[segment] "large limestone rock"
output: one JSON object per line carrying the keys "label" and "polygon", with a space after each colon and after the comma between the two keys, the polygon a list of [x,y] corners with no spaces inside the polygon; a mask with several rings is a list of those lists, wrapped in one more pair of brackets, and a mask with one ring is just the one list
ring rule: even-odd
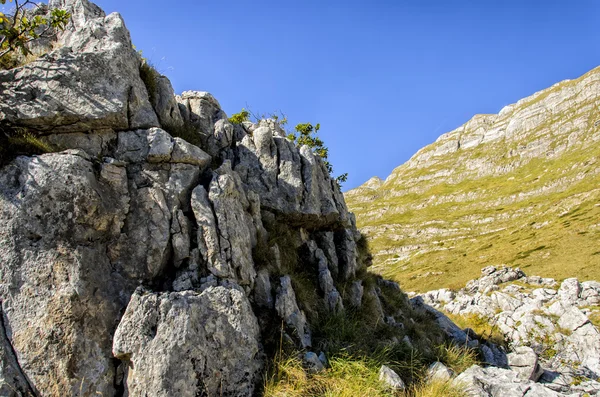
{"label": "large limestone rock", "polygon": [[57,49],[24,66],[6,71],[0,71],[0,120],[15,125],[30,127],[38,131],[67,132],[87,132],[97,129],[123,130],[158,126],[158,119],[148,99],[148,94],[139,72],[141,59],[132,46],[130,36],[120,15],[116,13],[106,16],[100,8],[86,0],[52,0],[49,6],[63,8],[72,13],[72,18],[65,31],[59,34]]}
{"label": "large limestone rock", "polygon": [[262,367],[259,351],[259,328],[248,299],[240,288],[210,287],[199,294],[191,291],[176,293],[145,293],[139,290],[134,294],[116,331],[113,346],[114,355],[128,364],[126,386],[129,396],[191,396],[204,395],[249,396],[253,394],[255,383]]}
{"label": "large limestone rock", "polygon": [[286,275],[280,278],[280,285],[277,290],[275,301],[275,308],[278,314],[285,322],[288,327],[293,330],[293,334],[299,339],[300,345],[304,348],[310,347],[312,344],[311,333],[304,312],[300,310],[297,303],[296,296],[292,286],[290,277]]}
{"label": "large limestone rock", "polygon": [[301,224],[307,227],[325,228],[332,225],[344,225],[351,228],[351,220],[338,187],[331,178],[322,160],[306,146],[299,149],[276,128],[271,123],[263,122],[253,131],[252,135],[247,135],[236,145],[233,156],[235,157],[234,170],[238,172],[242,180],[249,189],[257,193],[261,198],[262,207],[276,213],[291,224]]}
{"label": "large limestone rock", "polygon": [[[80,390],[86,396],[97,392],[112,395],[115,366],[110,355],[111,336],[115,321],[134,287],[122,277],[117,266],[107,254],[108,244],[119,237],[130,208],[124,167],[103,164],[98,175],[86,153],[74,151],[29,158],[20,157],[0,172],[0,260],[0,297],[2,304],[4,330],[10,349],[4,348],[4,354],[15,353],[22,372],[40,395],[71,395]],[[7,381],[10,372],[4,372],[0,385]]]}
{"label": "large limestone rock", "polygon": [[257,229],[262,229],[259,211],[259,198],[251,192],[246,194],[239,177],[231,168],[230,163],[226,161],[215,173],[208,192],[200,184],[192,193],[192,207],[199,227],[198,244],[201,253],[210,271],[217,277],[234,279],[243,285],[253,285],[256,274],[252,257],[252,250],[257,242]]}
{"label": "large limestone rock", "polygon": [[[0,297],[2,301],[6,334],[7,374],[12,373],[11,348],[16,353],[17,367],[42,395],[71,395],[75,389],[84,395],[113,394],[116,367],[110,353],[111,336],[118,319],[136,285],[140,282],[152,283],[162,275],[169,262],[184,261],[189,257],[189,220],[183,211],[189,206],[188,196],[208,158],[205,153],[156,129],[131,132],[132,141],[120,136],[119,143],[132,142],[131,151],[115,149],[118,159],[106,158],[101,163],[79,149],[33,157],[20,157],[0,171],[0,220],[0,255],[2,262]],[[192,160],[176,155],[179,146],[194,154]],[[19,390],[25,386],[11,386]]]}

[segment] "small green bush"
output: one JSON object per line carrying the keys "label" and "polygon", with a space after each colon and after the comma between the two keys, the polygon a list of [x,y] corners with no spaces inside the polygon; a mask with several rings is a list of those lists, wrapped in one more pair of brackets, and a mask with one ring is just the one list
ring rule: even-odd
{"label": "small green bush", "polygon": [[249,121],[250,116],[250,112],[243,108],[242,109],[239,113],[237,113],[233,114],[229,119],[229,121],[233,124],[241,124],[244,122]]}
{"label": "small green bush", "polygon": [[[46,6],[40,6],[33,13],[31,6],[38,6],[30,0],[14,0],[15,7],[11,14],[5,14],[0,11],[0,59],[7,57],[10,59],[1,61],[3,66],[9,66],[13,64],[15,58],[14,53],[19,52],[24,58],[31,54],[28,43],[40,38],[47,37],[51,37],[53,33],[64,30],[71,16],[67,11],[59,9],[53,9],[48,12]],[[6,0],[0,0],[0,4],[6,4]],[[37,13],[38,10],[44,12],[43,14]]]}

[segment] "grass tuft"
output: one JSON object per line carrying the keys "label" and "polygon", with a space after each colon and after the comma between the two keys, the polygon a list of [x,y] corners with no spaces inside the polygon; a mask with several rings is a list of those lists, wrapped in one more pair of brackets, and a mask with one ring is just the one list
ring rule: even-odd
{"label": "grass tuft", "polygon": [[3,166],[19,155],[37,155],[56,151],[53,147],[39,139],[34,133],[24,128],[18,127],[11,127],[0,130],[0,166]]}
{"label": "grass tuft", "polygon": [[143,60],[140,67],[140,76],[148,92],[150,102],[154,107],[157,99],[158,85],[158,78],[160,75],[158,71],[147,60]]}
{"label": "grass tuft", "polygon": [[453,344],[445,344],[438,347],[438,360],[443,363],[457,374],[463,372],[467,369],[476,364],[480,364],[476,350],[466,347]]}
{"label": "grass tuft", "polygon": [[488,319],[477,314],[473,313],[466,315],[457,315],[449,313],[445,313],[456,325],[463,329],[468,328],[472,329],[483,341],[489,341],[497,345],[507,347],[507,342],[504,335],[496,324],[494,324]]}

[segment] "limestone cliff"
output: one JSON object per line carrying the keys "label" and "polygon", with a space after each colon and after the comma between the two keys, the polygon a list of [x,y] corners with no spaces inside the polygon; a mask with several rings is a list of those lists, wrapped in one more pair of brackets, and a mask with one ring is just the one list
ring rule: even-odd
{"label": "limestone cliff", "polygon": [[504,108],[497,114],[476,116],[462,126],[441,136],[432,144],[425,147],[383,181],[374,179],[345,194],[350,209],[356,214],[359,227],[368,237],[378,271],[401,282],[404,289],[421,291],[442,287],[459,288],[486,266],[504,264],[521,267],[538,274],[559,279],[576,276],[582,279],[598,279],[600,266],[597,246],[598,232],[600,166],[598,162],[600,154],[600,69],[595,69],[575,80],[564,81]]}
{"label": "limestone cliff", "polygon": [[297,273],[307,274],[311,282],[308,292],[325,312],[341,311],[346,303],[336,286],[349,281],[360,287],[350,300],[360,307],[362,298],[361,263],[358,259],[356,241],[359,236],[336,183],[330,177],[322,160],[306,147],[296,147],[274,120],[232,125],[216,99],[206,92],[186,92],[176,97],[167,77],[155,75],[151,84],[143,79],[142,61],[132,44],[123,20],[117,13],[108,15],[88,0],[51,0],[50,7],[63,7],[72,13],[72,20],[41,57],[23,66],[0,72],[0,123],[3,133],[25,130],[55,149],[52,154],[18,156],[0,169],[0,293],[2,317],[0,332],[0,394],[7,396],[116,396],[251,396],[257,389],[265,370],[265,357],[270,337],[281,332],[298,348],[311,349],[311,327],[304,312],[309,306],[296,299]]}

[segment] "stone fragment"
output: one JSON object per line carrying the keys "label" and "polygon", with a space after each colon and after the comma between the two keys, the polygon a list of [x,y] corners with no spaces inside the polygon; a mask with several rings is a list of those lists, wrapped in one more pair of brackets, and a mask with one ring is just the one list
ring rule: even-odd
{"label": "stone fragment", "polygon": [[385,384],[389,389],[396,391],[404,391],[406,387],[405,384],[398,374],[386,365],[382,365],[379,372],[379,380]]}
{"label": "stone fragment", "polygon": [[312,352],[306,352],[303,357],[303,363],[309,373],[317,373],[322,371],[325,369],[323,364],[316,353]]}
{"label": "stone fragment", "polygon": [[543,373],[543,370],[539,364],[537,355],[532,348],[525,346],[521,346],[514,349],[515,350],[507,355],[509,368],[517,372],[519,378],[525,380],[537,381]]}
{"label": "stone fragment", "polygon": [[438,361],[436,361],[429,366],[427,370],[427,377],[429,381],[439,381],[443,382],[447,381],[451,379],[453,375],[453,371],[449,369],[446,365]]}

